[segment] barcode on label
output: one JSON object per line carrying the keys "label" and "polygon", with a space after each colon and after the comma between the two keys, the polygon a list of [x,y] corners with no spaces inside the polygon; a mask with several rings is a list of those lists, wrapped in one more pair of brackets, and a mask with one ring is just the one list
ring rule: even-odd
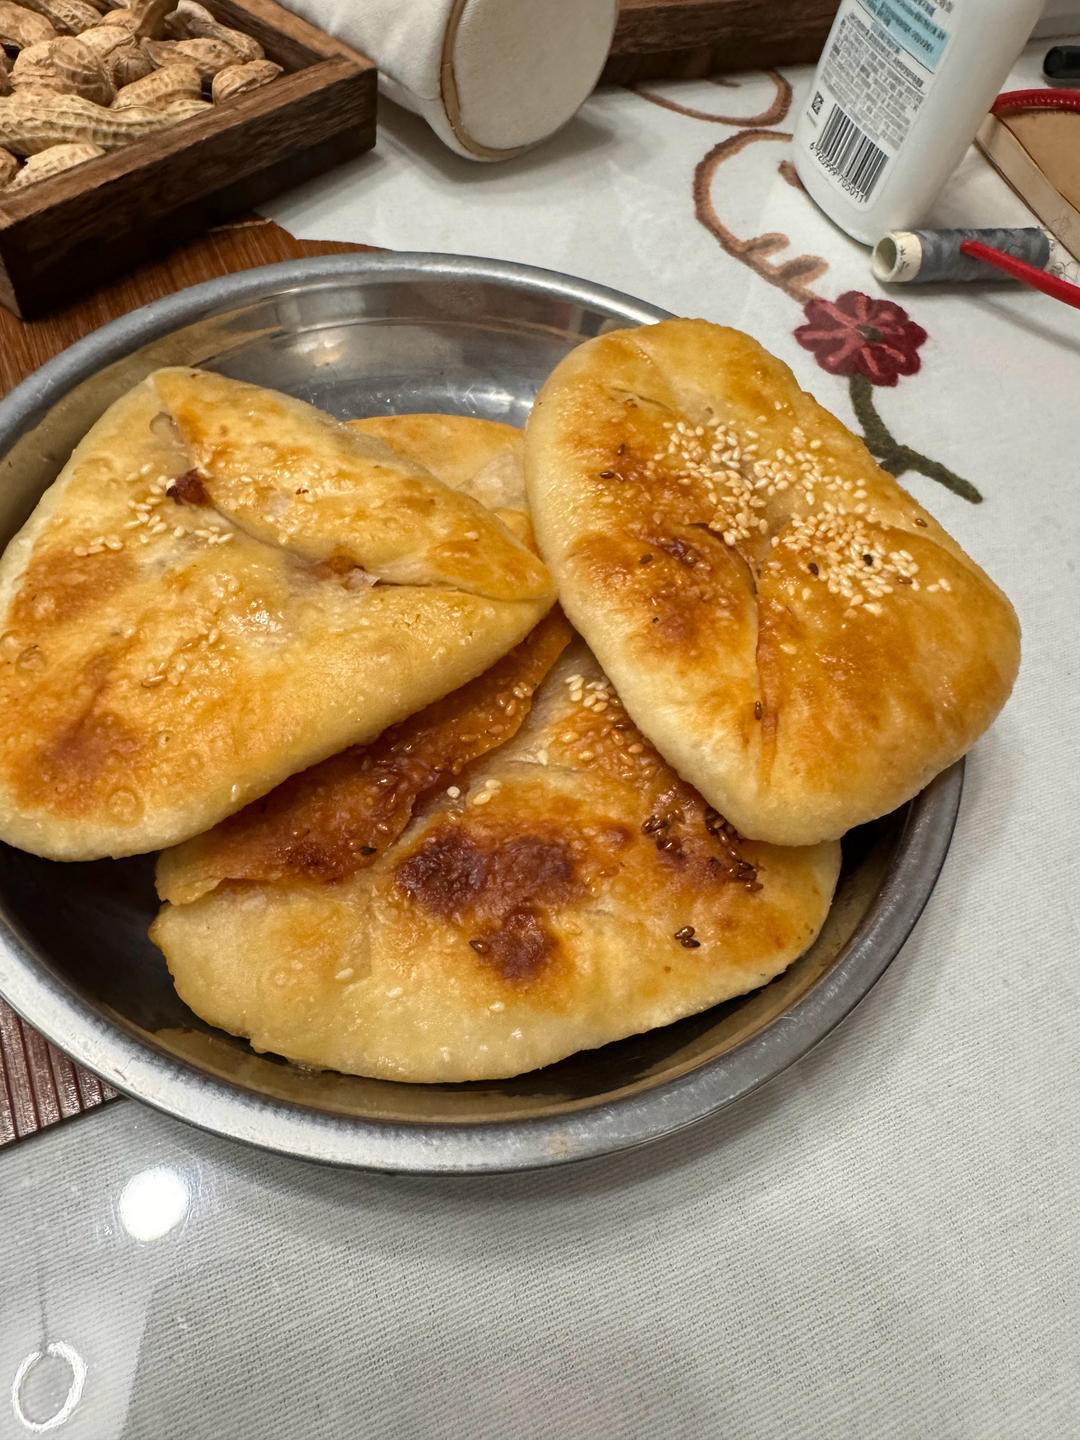
{"label": "barcode on label", "polygon": [[817,157],[824,167],[840,180],[845,189],[861,200],[866,200],[872,192],[889,158],[887,152],[880,148],[851,118],[838,104],[834,104],[830,115],[814,148]]}

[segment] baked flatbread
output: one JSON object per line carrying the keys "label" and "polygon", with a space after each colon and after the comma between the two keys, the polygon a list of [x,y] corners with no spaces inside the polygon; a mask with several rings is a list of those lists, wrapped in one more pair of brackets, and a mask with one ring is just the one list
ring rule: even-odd
{"label": "baked flatbread", "polygon": [[671,764],[744,834],[791,846],[830,838],[899,806],[965,752],[996,715],[1010,692],[1019,664],[1019,626],[1007,598],[949,536],[870,456],[864,444],[799,388],[790,370],[747,336],[700,321],[675,320],[589,340],[559,364],[534,405],[526,434],[526,472],[533,523],[567,615],[591,646],[633,718]]}
{"label": "baked flatbread", "polygon": [[347,422],[352,429],[386,442],[399,455],[425,466],[442,483],[473,497],[490,510],[514,535],[535,553],[536,545],[527,503],[524,470],[524,432],[507,424],[471,417],[421,413],[417,414],[372,417]]}
{"label": "baked flatbread", "polygon": [[[395,1080],[444,1083],[511,1076],[698,1011],[766,983],[811,944],[827,913],[839,867],[839,844],[786,850],[743,840],[670,768],[636,730],[586,648],[575,641],[542,682],[521,729],[461,771],[452,760],[485,711],[512,729],[560,638],[555,617],[502,664],[494,690],[482,678],[342,764],[325,766],[198,840],[160,858],[157,884],[167,903],[150,931],[170,966],[179,995],[202,1019],[303,1064]],[[412,804],[374,809],[374,794],[400,786]]]}
{"label": "baked flatbread", "polygon": [[445,485],[473,496],[517,531],[521,516],[528,516],[524,469],[524,432],[506,424],[476,418],[437,414],[415,414],[369,418],[347,422],[357,431],[385,442],[399,455],[425,466]]}
{"label": "baked flatbread", "polygon": [[442,792],[473,762],[514,736],[526,717],[533,694],[571,640],[573,632],[556,607],[523,642],[481,676],[391,728],[369,745],[353,747],[295,776],[207,832],[160,854],[155,880],[162,900],[185,905],[225,883],[288,883],[302,879],[332,885],[373,864],[376,856],[397,841],[419,804],[434,792]]}
{"label": "baked flatbread", "polygon": [[[54,859],[86,859],[151,850],[201,832],[297,771],[375,734],[485,670],[529,632],[554,601],[544,565],[482,503],[441,483],[416,461],[288,397],[198,371],[161,370],[113,405],[89,433],[0,562],[0,839]],[[477,470],[488,463],[485,437]]]}

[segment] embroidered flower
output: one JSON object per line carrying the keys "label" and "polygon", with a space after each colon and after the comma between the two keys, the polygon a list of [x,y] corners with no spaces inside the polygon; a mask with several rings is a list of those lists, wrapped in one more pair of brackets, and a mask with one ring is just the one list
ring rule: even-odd
{"label": "embroidered flower", "polygon": [[862,375],[874,385],[895,386],[900,375],[914,374],[920,367],[918,348],[927,340],[927,331],[911,320],[904,309],[891,301],[873,299],[862,292],[848,291],[833,302],[813,297],[805,306],[806,323],[794,330],[795,337],[803,347],[813,352],[819,365],[831,374],[842,376]]}

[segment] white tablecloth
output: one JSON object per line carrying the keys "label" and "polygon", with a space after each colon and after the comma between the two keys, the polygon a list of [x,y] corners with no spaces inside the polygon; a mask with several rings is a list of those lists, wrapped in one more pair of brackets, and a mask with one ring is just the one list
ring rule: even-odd
{"label": "white tablecloth", "polygon": [[[919,372],[873,394],[890,433],[979,487],[979,506],[914,472],[905,482],[1007,590],[1020,612],[1026,642],[1022,677],[1006,712],[971,757],[960,824],[944,875],[918,932],[851,1025],[766,1093],[694,1134],[584,1175],[461,1189],[444,1212],[446,1229],[410,1265],[391,1332],[400,1339],[431,1299],[461,1286],[449,1327],[456,1363],[440,1373],[449,1412],[496,1433],[779,1436],[1048,1436],[1080,1435],[1080,647],[1080,459],[1080,313],[1028,291],[995,286],[890,292],[928,333]],[[831,301],[852,290],[884,298],[868,269],[868,252],[842,235],[781,172],[808,73],[791,73],[796,97],[783,117],[784,84],[761,74],[729,86],[707,81],[648,85],[649,95],[714,118],[697,118],[622,90],[599,92],[561,135],[530,158],[483,170],[446,153],[411,115],[388,113],[376,155],[279,203],[273,216],[297,235],[509,258],[583,275],[673,310],[745,327],[781,356],[823,403],[852,421],[847,381],[827,373],[792,334],[804,319],[800,285]],[[973,150],[930,223],[1033,224],[1028,211]],[[1039,83],[1042,46],[1026,54],[1008,88]],[[777,276],[776,268],[803,254],[821,259],[820,274]],[[417,1433],[441,1433],[437,1405]],[[745,243],[767,233],[779,237],[774,250]]]}
{"label": "white tablecloth", "polygon": [[[87,1367],[79,1403],[58,1433],[68,1440],[186,1440],[208,1436],[643,1440],[647,1437],[1065,1440],[1080,1433],[1080,1102],[1080,837],[1077,406],[1080,389],[1080,314],[1028,292],[989,288],[898,295],[925,332],[919,372],[873,388],[874,405],[891,435],[979,488],[980,506],[918,472],[905,480],[1013,596],[1026,632],[1023,674],[1005,714],[972,755],[960,823],[941,882],[913,938],[856,1015],[809,1058],[738,1108],[651,1148],[585,1167],[513,1178],[439,1182],[332,1173],[218,1142],[130,1103],[17,1146],[0,1161],[0,1391],[38,1347],[66,1343]],[[811,294],[827,306],[851,290],[881,300],[865,259],[781,174],[784,86],[761,75],[730,88],[704,82],[651,86],[663,101],[743,120],[700,119],[625,91],[602,92],[551,146],[508,166],[480,169],[446,154],[412,117],[390,114],[375,154],[277,204],[274,216],[299,235],[503,256],[571,271],[674,309],[744,325],[780,354],[824,402],[852,421],[850,380],[827,372],[794,337]],[[1019,205],[972,156],[937,219],[1022,219]],[[134,1199],[147,1189],[168,1201],[149,1235]],[[0,1436],[30,1434],[0,1393]],[[812,263],[776,276],[763,269],[802,254]],[[29,1420],[56,1410],[34,1395],[23,1397]]]}

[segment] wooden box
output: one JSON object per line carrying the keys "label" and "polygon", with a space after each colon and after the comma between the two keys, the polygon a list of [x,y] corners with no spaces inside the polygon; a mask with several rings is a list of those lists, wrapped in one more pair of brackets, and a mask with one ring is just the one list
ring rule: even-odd
{"label": "wooden box", "polygon": [[607,83],[627,84],[661,78],[697,78],[718,72],[810,62],[817,60],[839,5],[839,0],[622,0],[610,56],[601,79]]}
{"label": "wooden box", "polygon": [[126,147],[9,194],[0,191],[0,302],[23,317],[32,317],[166,249],[372,147],[375,135],[377,73],[369,60],[268,0],[206,0],[206,7],[224,24],[252,35],[286,72],[273,82]]}

